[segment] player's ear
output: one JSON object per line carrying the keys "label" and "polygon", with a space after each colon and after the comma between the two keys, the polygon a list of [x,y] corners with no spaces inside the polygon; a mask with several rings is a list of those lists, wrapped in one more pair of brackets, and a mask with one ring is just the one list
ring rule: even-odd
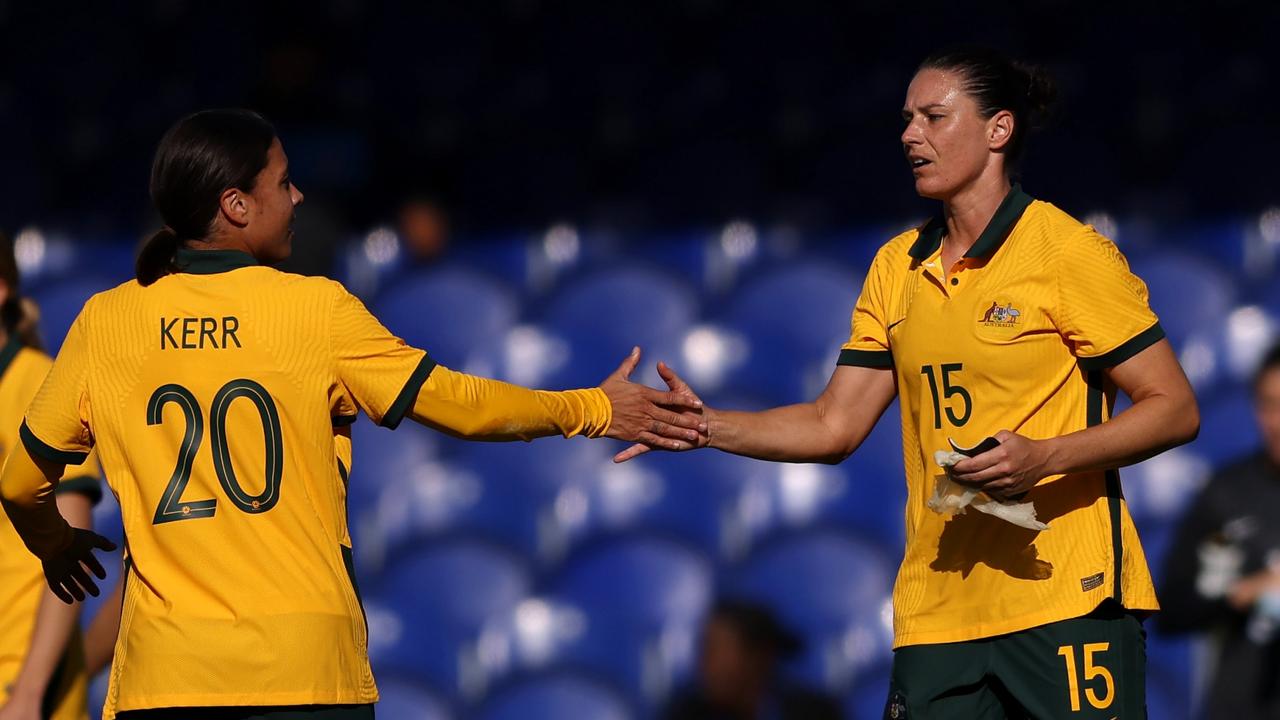
{"label": "player's ear", "polygon": [[243,227],[248,224],[251,210],[252,200],[247,194],[236,188],[227,188],[220,196],[219,201],[221,214],[231,223],[237,227]]}
{"label": "player's ear", "polygon": [[1014,115],[1009,110],[1001,110],[991,117],[987,123],[988,144],[991,150],[997,151],[1005,147],[1012,138],[1015,125]]}

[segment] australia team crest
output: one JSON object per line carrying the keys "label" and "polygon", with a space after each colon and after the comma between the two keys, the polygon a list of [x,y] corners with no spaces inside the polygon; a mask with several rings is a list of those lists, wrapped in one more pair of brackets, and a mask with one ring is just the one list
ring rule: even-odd
{"label": "australia team crest", "polygon": [[1020,310],[1015,307],[1012,302],[1006,302],[1002,304],[998,301],[993,301],[990,307],[986,308],[979,320],[979,324],[986,327],[1010,328],[1017,327],[1021,324],[1022,314]]}

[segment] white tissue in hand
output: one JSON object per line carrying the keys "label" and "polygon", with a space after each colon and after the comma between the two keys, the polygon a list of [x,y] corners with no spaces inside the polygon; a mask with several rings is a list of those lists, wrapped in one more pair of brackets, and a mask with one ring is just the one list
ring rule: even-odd
{"label": "white tissue in hand", "polygon": [[939,450],[934,453],[935,464],[944,469],[944,474],[938,476],[932,497],[928,501],[928,508],[949,517],[963,513],[967,506],[1027,529],[1042,530],[1048,529],[1048,525],[1037,520],[1033,502],[999,502],[979,491],[956,482],[950,478],[950,468],[967,457],[956,452]]}

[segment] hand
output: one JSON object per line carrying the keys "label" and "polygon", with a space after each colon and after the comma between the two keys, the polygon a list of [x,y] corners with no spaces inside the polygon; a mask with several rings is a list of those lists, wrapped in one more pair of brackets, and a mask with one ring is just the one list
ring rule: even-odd
{"label": "hand", "polygon": [[19,687],[14,687],[7,702],[0,709],[0,720],[41,720],[42,693],[38,694],[22,691]]}
{"label": "hand", "polygon": [[691,449],[700,439],[700,433],[706,433],[706,423],[701,415],[702,401],[692,394],[673,391],[663,392],[628,380],[640,360],[641,350],[637,346],[612,375],[599,385],[612,404],[612,421],[605,436],[670,450]]}
{"label": "hand", "polygon": [[1228,590],[1227,599],[1229,604],[1238,611],[1244,612],[1253,607],[1263,593],[1272,588],[1280,588],[1280,571],[1263,570],[1238,581]]}
{"label": "hand", "polygon": [[1006,500],[1026,492],[1032,488],[1046,475],[1044,471],[1048,453],[1044,441],[1033,440],[1006,430],[1002,430],[993,436],[1001,442],[998,447],[974,457],[965,459],[952,467],[951,478],[959,483],[982,491],[997,500]]}
{"label": "hand", "polygon": [[97,586],[85,570],[86,566],[98,579],[105,579],[106,573],[102,565],[94,555],[93,550],[113,551],[117,546],[106,538],[86,529],[72,528],[71,541],[64,549],[42,561],[46,579],[52,591],[59,599],[68,604],[85,599],[86,593],[95,597],[100,593]]}
{"label": "hand", "polygon": [[[615,463],[621,463],[645,453],[652,449],[660,449],[672,451],[679,451],[705,447],[710,444],[709,424],[704,417],[699,429],[699,434],[690,444],[678,447],[661,444],[650,443],[643,440],[620,452],[613,459]],[[659,361],[657,368],[659,374],[667,385],[670,391],[680,396],[697,402],[698,407],[702,409],[702,404],[688,384],[663,362]],[[699,414],[703,414],[700,409]]]}

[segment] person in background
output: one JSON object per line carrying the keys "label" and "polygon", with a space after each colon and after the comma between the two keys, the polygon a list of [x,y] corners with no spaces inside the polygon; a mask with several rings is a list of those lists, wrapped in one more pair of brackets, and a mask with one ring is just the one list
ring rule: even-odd
{"label": "person in background", "polygon": [[[40,561],[27,551],[13,525],[0,514],[0,720],[79,720],[87,717],[87,672],[77,621],[80,606],[63,604],[45,585]],[[34,305],[20,296],[19,274],[11,242],[0,233],[0,464],[20,443],[19,432],[22,416],[53,363],[43,351],[34,328]],[[102,497],[96,459],[64,475],[56,488],[56,508],[75,527],[89,529],[92,525],[92,506]]]}
{"label": "person in background", "polygon": [[803,642],[779,622],[771,610],[763,605],[732,599],[722,599],[716,603],[704,628],[695,683],[674,695],[662,716],[666,720],[840,720],[840,709],[835,701],[819,693],[781,681],[778,672],[779,665],[802,652]]}
{"label": "person in background", "polygon": [[424,194],[410,196],[399,208],[397,214],[397,231],[407,260],[410,265],[428,265],[440,261],[448,251],[451,227],[448,216],[440,202],[430,195]]}
{"label": "person in background", "polygon": [[1214,649],[1210,682],[1202,705],[1204,717],[1255,720],[1280,718],[1280,519],[1273,514],[1280,508],[1280,344],[1267,352],[1253,380],[1256,419],[1263,439],[1261,449],[1218,470],[1181,522],[1166,560],[1158,626],[1169,632],[1207,631]]}

